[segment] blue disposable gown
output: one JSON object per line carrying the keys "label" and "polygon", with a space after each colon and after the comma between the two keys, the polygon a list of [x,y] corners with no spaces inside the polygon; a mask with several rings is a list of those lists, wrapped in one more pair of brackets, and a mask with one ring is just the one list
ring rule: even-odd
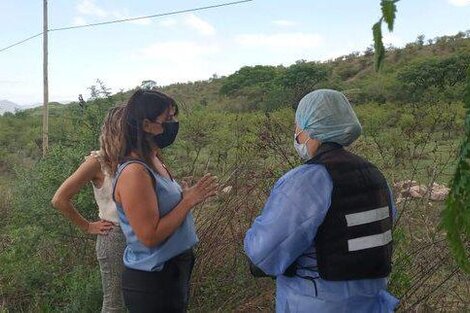
{"label": "blue disposable gown", "polygon": [[[245,252],[253,263],[267,274],[276,276],[276,313],[309,313],[316,312],[327,313],[356,312],[360,313],[375,312],[392,312],[399,301],[386,291],[387,285],[387,278],[344,281],[327,281],[319,278],[315,253],[314,239],[318,229],[325,217],[331,202],[332,180],[324,166],[315,164],[306,164],[291,170],[277,181],[262,211],[261,215],[257,217],[245,236],[244,243]],[[289,266],[297,260],[299,268],[295,277],[289,277],[282,275]]]}

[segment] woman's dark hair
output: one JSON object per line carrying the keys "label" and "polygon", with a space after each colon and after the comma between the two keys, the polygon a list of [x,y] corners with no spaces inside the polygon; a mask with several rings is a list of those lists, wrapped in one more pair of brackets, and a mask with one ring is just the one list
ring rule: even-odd
{"label": "woman's dark hair", "polygon": [[122,121],[123,125],[122,129],[124,133],[124,149],[122,149],[123,155],[120,156],[120,162],[129,156],[131,152],[135,152],[142,161],[152,168],[154,168],[152,161],[153,156],[152,151],[153,145],[151,135],[147,133],[143,130],[143,124],[144,120],[155,121],[157,117],[163,113],[171,106],[176,105],[175,101],[170,97],[156,90],[145,90],[139,89],[132,95],[127,104]]}

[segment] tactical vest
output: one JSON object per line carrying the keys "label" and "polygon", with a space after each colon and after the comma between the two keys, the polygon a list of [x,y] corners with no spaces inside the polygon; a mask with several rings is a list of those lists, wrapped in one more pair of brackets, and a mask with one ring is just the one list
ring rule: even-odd
{"label": "tactical vest", "polygon": [[326,143],[321,146],[316,156],[306,164],[320,164],[325,166],[332,179],[333,187],[330,207],[323,222],[320,226],[315,239],[318,267],[320,277],[326,280],[338,281],[380,278],[388,276],[391,270],[392,244],[392,222],[391,201],[386,181],[381,172],[371,163],[333,143]]}

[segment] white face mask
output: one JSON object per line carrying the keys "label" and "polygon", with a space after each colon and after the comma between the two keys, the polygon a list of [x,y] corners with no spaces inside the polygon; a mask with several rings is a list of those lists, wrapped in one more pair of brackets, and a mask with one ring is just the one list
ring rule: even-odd
{"label": "white face mask", "polygon": [[311,138],[309,137],[305,142],[301,144],[297,142],[297,138],[300,133],[294,134],[294,146],[298,154],[302,160],[307,161],[311,159],[311,157],[308,152],[308,149],[306,144]]}

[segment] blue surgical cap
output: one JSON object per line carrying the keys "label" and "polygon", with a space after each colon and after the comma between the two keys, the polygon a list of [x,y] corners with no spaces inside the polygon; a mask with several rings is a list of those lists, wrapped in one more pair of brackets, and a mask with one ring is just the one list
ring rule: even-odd
{"label": "blue surgical cap", "polygon": [[324,89],[320,89],[309,93],[301,99],[297,108],[295,117],[296,122],[300,129],[305,130],[311,138],[317,139],[321,142],[334,142],[344,146],[348,146],[360,136],[362,129],[361,125],[347,98],[340,92],[334,90]]}

